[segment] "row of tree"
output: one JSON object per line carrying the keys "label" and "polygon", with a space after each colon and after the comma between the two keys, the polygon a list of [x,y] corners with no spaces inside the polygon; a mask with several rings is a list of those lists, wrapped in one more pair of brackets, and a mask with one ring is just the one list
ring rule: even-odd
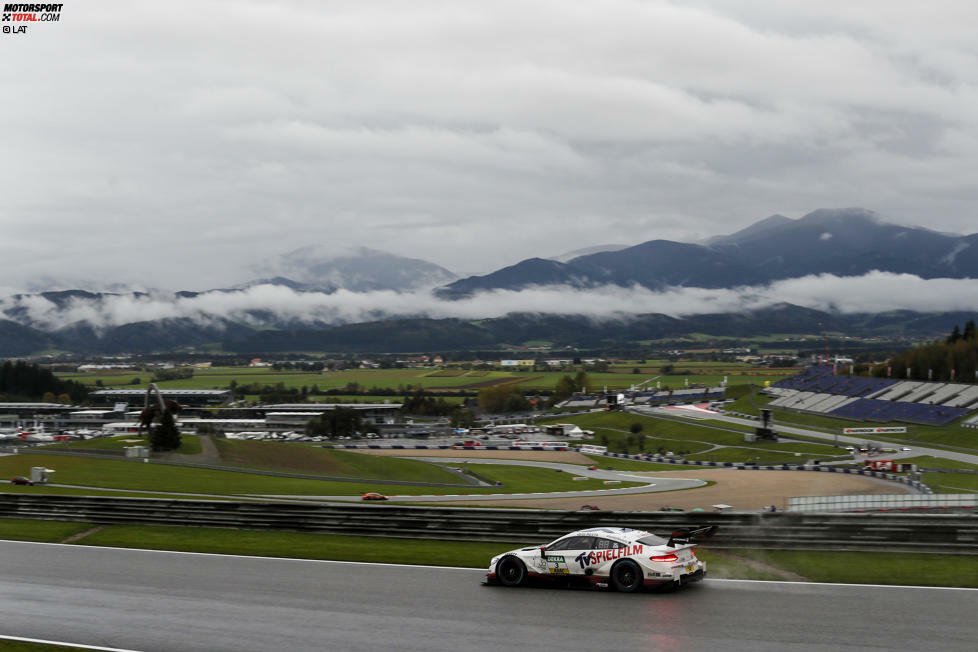
{"label": "row of tree", "polygon": [[874,367],[872,374],[879,377],[907,378],[909,368],[909,378],[915,380],[955,381],[972,382],[978,381],[978,334],[974,320],[966,322],[963,331],[956,324],[951,334],[947,338],[922,345],[891,357],[887,363]]}
{"label": "row of tree", "polygon": [[87,396],[88,390],[83,384],[69,380],[60,380],[50,370],[22,361],[12,362],[7,360],[0,367],[0,400],[11,401],[37,401],[60,396],[64,403],[81,403]]}

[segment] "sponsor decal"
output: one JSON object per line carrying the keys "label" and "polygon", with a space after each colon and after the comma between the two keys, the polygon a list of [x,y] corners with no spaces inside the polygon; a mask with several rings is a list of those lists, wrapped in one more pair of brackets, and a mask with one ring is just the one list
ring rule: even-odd
{"label": "sponsor decal", "polygon": [[546,555],[546,561],[547,569],[550,574],[569,574],[569,570],[564,556],[554,555]]}
{"label": "sponsor decal", "polygon": [[855,427],[851,428],[843,428],[843,434],[899,434],[908,432],[906,427]]}
{"label": "sponsor decal", "polygon": [[603,563],[624,557],[639,555],[643,552],[643,545],[633,545],[615,549],[601,550],[595,550],[579,554],[575,559],[580,565],[582,569],[586,568],[591,565]]}

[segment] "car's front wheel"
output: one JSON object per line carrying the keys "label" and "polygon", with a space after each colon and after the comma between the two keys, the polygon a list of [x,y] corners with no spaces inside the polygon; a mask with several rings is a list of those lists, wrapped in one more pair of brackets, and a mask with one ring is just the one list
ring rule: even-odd
{"label": "car's front wheel", "polygon": [[519,586],[525,582],[527,575],[527,570],[525,565],[519,558],[512,556],[505,556],[497,564],[496,572],[498,581],[503,585],[512,587]]}
{"label": "car's front wheel", "polygon": [[638,564],[630,560],[624,560],[615,565],[612,569],[611,575],[612,585],[617,591],[624,592],[634,592],[643,586],[644,582],[643,574]]}

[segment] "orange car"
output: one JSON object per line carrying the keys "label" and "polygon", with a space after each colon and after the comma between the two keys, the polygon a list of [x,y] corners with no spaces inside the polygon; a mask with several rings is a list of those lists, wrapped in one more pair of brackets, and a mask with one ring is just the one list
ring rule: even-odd
{"label": "orange car", "polygon": [[376,492],[369,492],[362,495],[362,500],[369,501],[377,501],[388,500],[387,496]]}

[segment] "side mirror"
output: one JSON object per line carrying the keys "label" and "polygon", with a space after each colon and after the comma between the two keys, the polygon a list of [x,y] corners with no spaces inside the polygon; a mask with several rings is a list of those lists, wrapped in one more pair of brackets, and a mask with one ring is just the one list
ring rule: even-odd
{"label": "side mirror", "polygon": [[540,549],[540,553],[541,557],[544,557],[546,554],[546,546],[541,546]]}

